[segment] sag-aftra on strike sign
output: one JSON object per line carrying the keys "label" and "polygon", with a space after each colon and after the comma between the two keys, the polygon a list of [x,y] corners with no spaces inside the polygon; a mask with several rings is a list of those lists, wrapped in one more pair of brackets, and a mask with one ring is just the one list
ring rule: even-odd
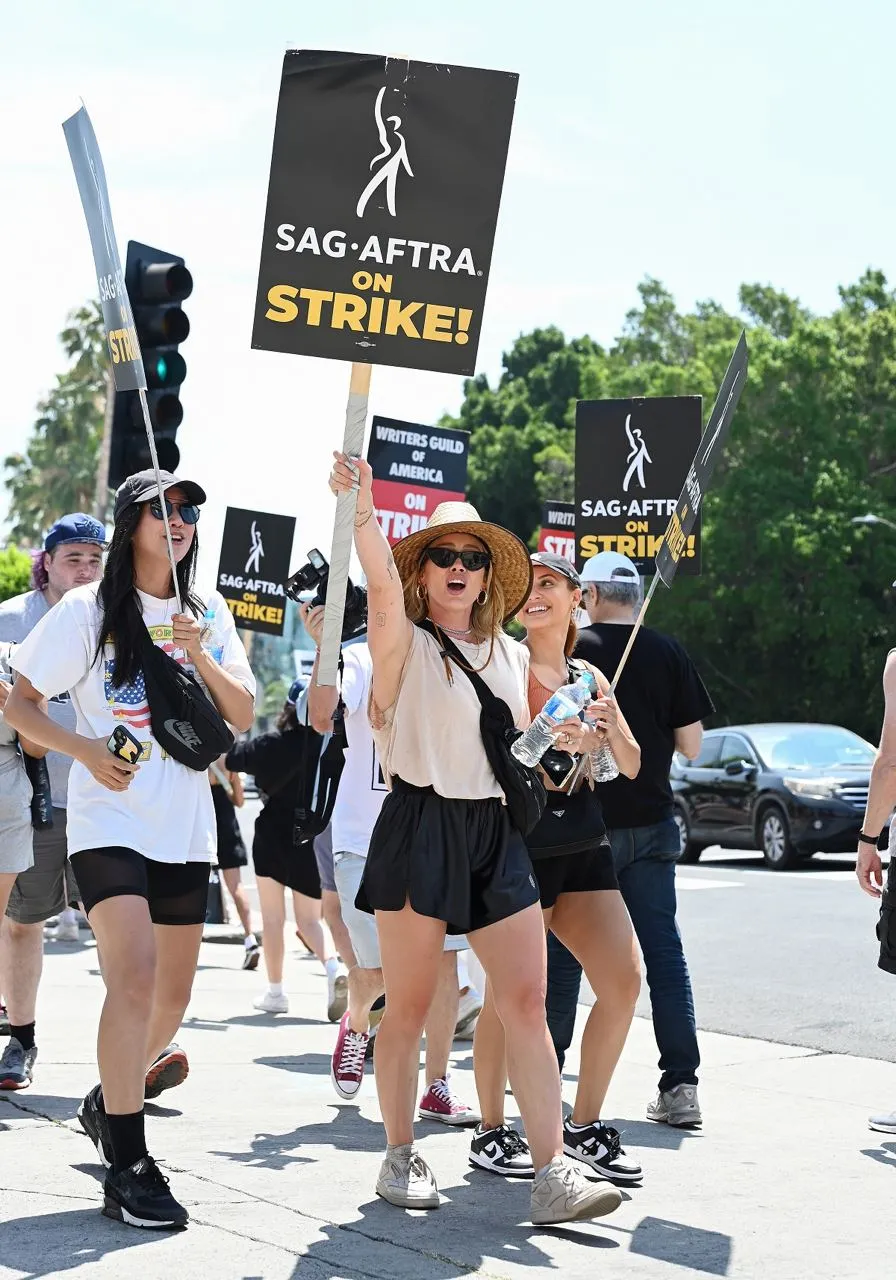
{"label": "sag-aftra on strike sign", "polygon": [[512,73],[345,53],[292,50],[285,55],[276,124],[252,343],[253,348],[469,375],[474,371],[518,78]]}

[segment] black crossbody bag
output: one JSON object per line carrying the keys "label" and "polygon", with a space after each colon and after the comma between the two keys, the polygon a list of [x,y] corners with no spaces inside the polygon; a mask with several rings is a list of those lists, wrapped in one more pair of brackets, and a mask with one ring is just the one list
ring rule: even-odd
{"label": "black crossbody bag", "polygon": [[310,727],[307,701],[305,719],[306,739],[303,751],[302,793],[295,809],[293,831],[293,844],[297,847],[307,844],[325,831],[330,824],[345,763],[345,752],[348,746],[345,718],[345,706],[341,693],[341,682],[344,666],[341,650],[339,660],[340,692],[333,716],[333,728],[326,746],[322,749],[319,741],[312,765],[311,760],[312,753],[311,736],[315,731]]}
{"label": "black crossbody bag", "polygon": [[535,769],[524,765],[513,756],[510,749],[513,743],[521,734],[506,703],[495,695],[479,674],[469,669],[465,657],[449,638],[438,633],[434,625],[428,619],[418,625],[436,640],[442,655],[451,658],[471,683],[481,704],[480,731],[487,758],[498,782],[504,791],[509,817],[524,837],[538,824],[545,806],[547,792]]}
{"label": "black crossbody bag", "polygon": [[150,712],[152,735],[166,753],[177,761],[198,772],[205,772],[212,763],[231,749],[235,740],[226,722],[211,699],[192,674],[155,644],[144,625],[140,639],[141,663],[144,678],[146,698]]}

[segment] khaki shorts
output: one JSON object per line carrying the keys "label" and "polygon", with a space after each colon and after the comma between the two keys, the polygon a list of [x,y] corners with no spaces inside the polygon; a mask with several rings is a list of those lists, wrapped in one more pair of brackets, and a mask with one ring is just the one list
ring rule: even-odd
{"label": "khaki shorts", "polygon": [[19,874],[12,888],[6,914],[10,919],[23,924],[42,923],[78,900],[78,890],[67,856],[66,825],[66,809],[53,808],[53,828],[33,831],[33,866]]}

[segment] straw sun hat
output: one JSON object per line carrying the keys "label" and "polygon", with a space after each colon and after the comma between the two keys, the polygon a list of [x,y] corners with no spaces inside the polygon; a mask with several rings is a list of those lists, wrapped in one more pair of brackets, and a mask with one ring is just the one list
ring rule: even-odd
{"label": "straw sun hat", "polygon": [[393,548],[393,555],[403,583],[415,580],[425,549],[442,536],[457,533],[473,536],[485,544],[492,557],[491,572],[501,584],[506,603],[505,623],[517,613],[530,595],[533,571],[528,550],[516,536],[500,526],[483,521],[474,507],[467,502],[444,502],[435,509],[425,527],[399,541]]}

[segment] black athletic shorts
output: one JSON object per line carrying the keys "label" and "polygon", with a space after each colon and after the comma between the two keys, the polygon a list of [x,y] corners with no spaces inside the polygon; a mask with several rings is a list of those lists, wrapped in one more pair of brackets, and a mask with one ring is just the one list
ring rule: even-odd
{"label": "black athletic shorts", "polygon": [[539,886],[542,908],[550,908],[555,906],[559,896],[564,893],[618,890],[619,886],[610,845],[608,843],[586,851],[559,855],[533,860],[534,873]]}
{"label": "black athletic shorts", "polygon": [[512,826],[505,805],[498,799],[463,800],[442,798],[430,788],[416,788],[396,777],[373,831],[363,877],[355,904],[366,912],[402,910],[408,901],[416,913],[445,921],[448,934],[465,934],[498,922],[538,902],[538,891],[528,852],[520,833]]}
{"label": "black athletic shorts", "polygon": [[248,857],[239,826],[234,805],[223,786],[216,784],[211,787],[216,816],[217,838],[217,865],[222,869],[234,869],[247,865]]}
{"label": "black athletic shorts", "polygon": [[877,935],[880,945],[878,967],[887,972],[896,974],[896,857],[891,856],[881,901],[880,912],[877,928]]}
{"label": "black athletic shorts", "polygon": [[256,827],[252,855],[256,876],[269,878],[287,888],[317,900],[321,899],[321,883],[312,841],[297,847],[292,843],[291,835],[277,838],[268,833],[261,834]]}
{"label": "black athletic shorts", "polygon": [[99,902],[118,896],[139,896],[147,901],[153,923],[163,925],[194,925],[204,923],[206,918],[209,876],[208,862],[170,863],[156,861],[126,847],[111,846],[75,852],[70,858],[87,916]]}

